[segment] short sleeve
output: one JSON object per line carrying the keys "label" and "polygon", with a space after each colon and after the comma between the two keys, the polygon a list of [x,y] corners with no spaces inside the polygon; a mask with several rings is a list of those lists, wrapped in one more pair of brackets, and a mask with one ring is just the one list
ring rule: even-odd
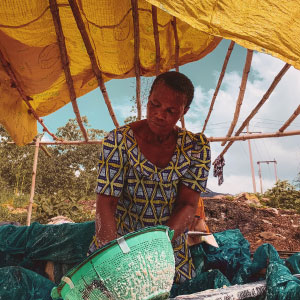
{"label": "short sleeve", "polygon": [[97,180],[96,193],[119,197],[122,192],[124,181],[124,166],[126,162],[126,154],[123,145],[123,137],[122,132],[116,129],[110,132],[101,145],[101,149],[99,158],[98,169],[98,176]]}
{"label": "short sleeve", "polygon": [[203,134],[195,134],[193,137],[193,147],[191,151],[190,160],[191,160],[190,165],[187,171],[186,171],[181,179],[181,182],[190,188],[200,193],[205,191],[208,177],[211,164],[211,158],[210,147],[209,142]]}

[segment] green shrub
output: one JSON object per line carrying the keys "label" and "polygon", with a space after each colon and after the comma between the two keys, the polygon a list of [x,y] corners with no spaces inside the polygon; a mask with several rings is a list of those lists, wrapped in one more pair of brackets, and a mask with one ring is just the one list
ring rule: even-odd
{"label": "green shrub", "polygon": [[300,213],[300,191],[296,190],[296,188],[286,180],[282,181],[278,180],[273,188],[269,189],[265,192],[263,196],[270,199],[270,203],[268,205],[272,207],[287,209],[291,209],[295,210]]}
{"label": "green shrub", "polygon": [[51,196],[39,196],[36,202],[36,209],[34,215],[35,220],[41,223],[48,223],[49,219],[60,215],[65,216],[71,219],[75,222],[80,222],[94,219],[94,216],[82,206],[77,202],[81,199],[74,192],[68,191],[61,191]]}

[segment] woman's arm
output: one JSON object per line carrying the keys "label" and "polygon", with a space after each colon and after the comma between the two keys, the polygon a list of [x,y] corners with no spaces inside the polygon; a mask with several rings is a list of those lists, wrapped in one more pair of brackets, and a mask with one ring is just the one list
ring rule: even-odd
{"label": "woman's arm", "polygon": [[198,203],[199,196],[199,192],[197,192],[189,188],[181,182],[179,189],[175,207],[167,224],[171,229],[175,230],[175,233],[173,239],[175,239],[189,227],[195,215],[196,210]]}
{"label": "woman's arm", "polygon": [[102,194],[97,194],[96,205],[96,218],[95,222],[96,232],[96,236],[100,247],[113,240],[117,238],[117,230],[115,218],[115,214],[117,206],[118,201],[118,197],[104,195]]}

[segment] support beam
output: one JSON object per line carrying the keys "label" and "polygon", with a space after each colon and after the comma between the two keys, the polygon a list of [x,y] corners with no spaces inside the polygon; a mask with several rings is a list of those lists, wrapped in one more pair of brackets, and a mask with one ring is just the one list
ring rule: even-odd
{"label": "support beam", "polygon": [[93,71],[97,79],[98,85],[101,91],[108,110],[113,122],[116,127],[119,127],[119,125],[112,107],[106,88],[103,79],[102,73],[99,67],[96,59],[95,52],[93,48],[87,32],[78,6],[76,1],[72,0],[68,0],[71,8],[78,28],[80,32],[90,59]]}
{"label": "support beam", "polygon": [[140,67],[140,60],[139,53],[140,43],[139,22],[138,5],[138,1],[136,0],[131,0],[132,8],[132,12],[134,28],[134,63],[136,79],[136,92],[137,112],[137,119],[140,120],[142,115],[141,108],[141,88]]}
{"label": "support beam", "polygon": [[[275,78],[267,91],[259,102],[256,106],[248,116],[237,131],[235,135],[235,136],[239,136],[239,135],[247,125],[250,121],[256,114],[262,106],[268,99],[271,94],[284,75],[290,67],[290,65],[289,64],[285,64],[285,65],[278,74]],[[234,140],[233,140],[229,143],[228,143],[220,155],[220,156],[224,156],[224,155],[232,145]]]}
{"label": "support beam", "polygon": [[207,117],[206,117],[202,131],[203,134],[205,130],[209,119],[213,109],[215,102],[217,96],[221,85],[225,74],[228,63],[230,57],[235,44],[235,42],[231,41],[230,45],[229,45],[225,59],[223,65],[218,82],[212,99]]}
{"label": "support beam", "polygon": [[[241,106],[243,101],[247,83],[248,77],[250,70],[253,54],[253,50],[248,49],[245,63],[243,73],[240,89],[240,92],[236,103],[236,107],[233,120],[227,134],[227,137],[230,137],[235,127],[239,117],[240,111]],[[226,145],[224,141],[221,145],[222,146]]]}
{"label": "support beam", "polygon": [[[179,72],[179,50],[180,48],[178,35],[177,28],[177,20],[174,16],[171,22],[173,29],[174,33],[175,47],[175,68],[176,72]],[[185,120],[183,115],[180,119],[181,123],[183,129],[185,129]]]}
{"label": "support beam", "polygon": [[283,132],[296,118],[300,113],[300,104],[291,116],[284,124],[279,130],[281,132]]}
{"label": "support beam", "polygon": [[59,12],[58,6],[56,0],[49,0],[50,8],[54,24],[57,37],[62,65],[64,71],[69,92],[70,98],[76,118],[82,133],[85,140],[88,141],[88,136],[85,128],[82,121],[77,103],[75,90],[72,77],[69,66],[69,61],[66,47],[65,43],[65,39],[62,28]]}
{"label": "support beam", "polygon": [[277,132],[273,133],[255,134],[245,135],[241,136],[221,137],[210,137],[207,139],[211,142],[233,141],[243,141],[251,139],[269,138],[278,137],[282,137],[289,136],[300,135],[300,130],[296,130],[296,131]]}
{"label": "support beam", "polygon": [[158,29],[157,12],[157,7],[152,5],[152,15],[153,29],[155,45],[156,53],[156,75],[157,77],[160,73],[160,49],[159,34]]}
{"label": "support beam", "polygon": [[35,186],[36,174],[38,158],[39,146],[40,141],[39,136],[36,140],[35,145],[35,149],[33,166],[32,181],[30,196],[29,204],[28,209],[27,219],[26,224],[28,226],[30,226],[31,220],[32,211],[33,201],[35,190]]}
{"label": "support beam", "polygon": [[1,51],[0,52],[0,60],[3,67],[7,74],[10,78],[12,82],[12,87],[16,88],[24,102],[25,102],[29,110],[28,110],[41,125],[43,127],[43,131],[48,133],[54,140],[58,140],[58,137],[57,137],[52,133],[49,130],[45,125],[43,121],[43,119],[41,119],[33,108],[30,102],[32,99],[31,97],[27,96],[21,87],[16,77],[14,72],[11,67],[11,65],[7,61]]}
{"label": "support beam", "polygon": [[[207,138],[209,142],[213,142],[232,141],[245,141],[251,139],[269,138],[280,137],[291,136],[300,135],[300,130],[296,130],[298,131],[274,132],[276,133],[255,134],[250,134],[241,136],[221,137],[209,137]],[[40,145],[76,145],[97,144],[101,144],[103,140],[92,140],[86,141],[82,140],[76,141],[69,141],[63,140],[65,141],[40,141]],[[13,142],[8,142],[8,144],[15,143]],[[32,143],[27,144],[32,146]]]}

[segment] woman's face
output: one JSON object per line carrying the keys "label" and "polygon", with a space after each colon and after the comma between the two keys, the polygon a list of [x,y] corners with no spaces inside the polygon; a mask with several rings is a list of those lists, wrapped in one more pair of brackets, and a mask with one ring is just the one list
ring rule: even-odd
{"label": "woman's face", "polygon": [[188,109],[186,106],[187,100],[186,95],[179,92],[175,91],[166,85],[162,82],[160,82],[153,89],[151,94],[148,99],[147,108],[147,122],[152,132],[160,136],[165,136],[171,133],[179,119],[186,113]]}

